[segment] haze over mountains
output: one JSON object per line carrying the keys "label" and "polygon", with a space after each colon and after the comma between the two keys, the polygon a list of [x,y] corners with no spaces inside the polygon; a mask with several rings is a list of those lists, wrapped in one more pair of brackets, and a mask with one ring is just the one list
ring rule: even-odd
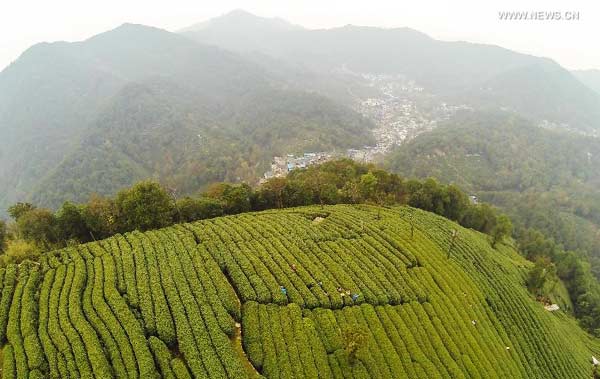
{"label": "haze over mountains", "polygon": [[483,44],[438,41],[414,29],[349,26],[313,31],[280,19],[266,19],[238,10],[173,33],[145,25],[125,24],[80,42],[37,43],[0,74],[0,376],[9,378],[311,378],[540,378],[600,378],[600,279],[600,77],[595,70],[570,72],[553,61]]}
{"label": "haze over mountains", "polygon": [[324,30],[308,30],[296,28],[292,25],[282,25],[279,20],[262,19],[242,11],[235,11],[220,18],[205,23],[200,27],[186,29],[184,33],[198,41],[241,52],[252,52],[257,51],[277,57],[293,64],[301,64],[316,71],[333,71],[342,67],[360,73],[400,74],[412,79],[430,91],[454,99],[458,98],[482,106],[507,107],[534,117],[561,123],[568,123],[577,128],[594,129],[600,124],[600,96],[584,86],[566,70],[551,60],[518,53],[496,46],[459,42],[437,41],[420,32],[407,28],[386,29],[348,25],[344,27]]}
{"label": "haze over mountains", "polygon": [[569,72],[551,60],[517,53],[499,47],[461,42],[441,42],[409,28],[387,29],[353,26],[323,30],[308,30],[279,19],[264,19],[239,10],[227,15],[183,29],[179,35],[147,26],[128,24],[78,43],[44,43],[33,46],[0,74],[0,209],[18,200],[34,200],[41,205],[55,207],[65,200],[84,200],[92,193],[110,194],[142,178],[153,177],[188,194],[215,180],[256,182],[274,155],[308,151],[334,150],[374,143],[371,133],[373,123],[355,111],[354,105],[370,97],[374,91],[363,74],[400,76],[415,83],[441,101],[481,108],[502,108],[519,113],[536,124],[544,120],[550,125],[594,134],[600,125],[600,97],[592,80]]}
{"label": "haze over mountains", "polygon": [[[33,47],[0,75],[2,141],[0,145],[2,206],[31,196],[45,205],[55,206],[65,199],[83,200],[92,192],[111,193],[144,177],[166,178],[161,173],[165,171],[193,177],[195,189],[207,181],[244,178],[254,173],[230,173],[255,155],[260,156],[273,147],[318,149],[359,143],[369,139],[369,123],[354,112],[317,95],[291,89],[257,65],[235,54],[216,48],[201,45],[179,35],[140,25],[125,25],[80,43],[39,44]],[[253,136],[260,144],[259,152],[254,150]],[[187,185],[176,180],[178,187]]]}
{"label": "haze over mountains", "polygon": [[594,90],[598,93],[600,93],[600,70],[595,69],[591,70],[577,70],[572,72],[579,80],[590,88]]}

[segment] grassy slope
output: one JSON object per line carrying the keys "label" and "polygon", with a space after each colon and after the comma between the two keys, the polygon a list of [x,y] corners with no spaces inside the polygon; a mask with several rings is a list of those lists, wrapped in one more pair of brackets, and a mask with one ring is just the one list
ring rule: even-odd
{"label": "grassy slope", "polygon": [[[235,378],[254,375],[229,339],[236,336],[235,320],[242,323],[243,346],[250,361],[266,378],[317,377],[432,378],[588,378],[591,372],[590,355],[600,353],[600,343],[583,332],[572,318],[561,312],[549,313],[529,295],[523,284],[529,264],[508,244],[492,249],[484,235],[465,229],[438,216],[410,208],[384,208],[344,205],[325,207],[307,207],[218,218],[147,233],[134,233],[58,252],[39,267],[21,265],[16,286],[11,286],[14,266],[0,272],[3,288],[0,312],[0,337],[9,337],[4,349],[4,377],[50,373],[52,377],[102,375],[158,376],[180,378],[186,375]],[[367,341],[357,354],[358,362],[351,367],[343,347],[343,330],[362,330]],[[356,302],[337,293],[338,286],[360,295]],[[460,234],[447,259],[453,228]],[[312,222],[317,215],[326,218],[321,223]],[[280,286],[287,287],[287,297],[281,293]],[[411,237],[410,219],[416,229]]]}

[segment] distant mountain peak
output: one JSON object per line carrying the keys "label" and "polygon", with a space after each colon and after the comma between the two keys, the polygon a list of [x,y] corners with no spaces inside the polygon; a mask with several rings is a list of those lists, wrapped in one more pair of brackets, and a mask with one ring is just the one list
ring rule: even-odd
{"label": "distant mountain peak", "polygon": [[243,9],[239,8],[231,11],[223,15],[222,17],[237,17],[256,18],[263,18]]}
{"label": "distant mountain peak", "polygon": [[145,25],[141,24],[131,23],[124,23],[119,26],[115,28],[91,37],[87,40],[94,40],[92,39],[102,38],[106,36],[115,35],[122,35],[141,34],[152,33],[165,34],[169,34],[169,32],[163,29],[152,26]]}
{"label": "distant mountain peak", "polygon": [[210,19],[190,26],[181,30],[181,33],[201,31],[208,28],[215,28],[234,27],[241,28],[250,27],[254,28],[259,27],[266,29],[286,31],[295,30],[302,30],[303,27],[291,23],[281,18],[270,18],[258,16],[242,9],[235,9],[221,16]]}

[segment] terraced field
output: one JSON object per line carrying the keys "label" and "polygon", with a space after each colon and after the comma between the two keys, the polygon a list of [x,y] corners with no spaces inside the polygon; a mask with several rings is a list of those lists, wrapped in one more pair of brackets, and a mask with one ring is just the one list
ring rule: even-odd
{"label": "terraced field", "polygon": [[[507,245],[492,249],[486,237],[432,214],[409,208],[341,206],[309,207],[225,217],[144,233],[133,233],[90,244],[73,247],[47,255],[40,264],[28,263],[0,270],[0,339],[4,342],[2,378],[254,378],[512,378],[590,378],[592,355],[600,355],[600,343],[583,332],[573,319],[561,312],[548,312],[531,298],[523,283],[529,264]],[[365,338],[353,361],[347,352],[347,331],[358,331]]]}

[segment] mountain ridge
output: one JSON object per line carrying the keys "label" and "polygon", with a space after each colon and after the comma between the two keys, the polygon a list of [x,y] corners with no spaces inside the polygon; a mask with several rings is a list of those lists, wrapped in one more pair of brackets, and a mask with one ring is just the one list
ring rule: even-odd
{"label": "mountain ridge", "polygon": [[[582,87],[580,82],[553,60],[515,52],[498,46],[457,41],[440,41],[408,28],[386,28],[349,26],[327,29],[305,30],[277,34],[258,40],[252,38],[252,28],[228,23],[227,28],[209,29],[185,34],[200,42],[212,44],[236,51],[257,50],[280,59],[302,65],[314,71],[326,74],[344,68],[358,73],[400,75],[413,80],[427,91],[441,96],[449,102],[459,101],[478,106],[494,106],[499,102],[514,107],[516,112],[536,118],[540,122],[545,120],[559,124],[568,124],[572,129],[597,130],[600,126],[600,96]],[[528,85],[535,85],[536,93],[512,98],[505,95],[502,90],[482,92],[481,87],[494,82],[512,84],[506,91],[516,91]],[[530,74],[541,78],[536,82],[521,84],[523,78],[519,76],[527,66]],[[239,44],[239,36],[248,35],[243,44]],[[564,112],[555,111],[556,104],[561,104]],[[481,105],[481,97],[490,99]],[[550,87],[547,83],[557,84]],[[539,106],[548,103],[544,108]]]}

